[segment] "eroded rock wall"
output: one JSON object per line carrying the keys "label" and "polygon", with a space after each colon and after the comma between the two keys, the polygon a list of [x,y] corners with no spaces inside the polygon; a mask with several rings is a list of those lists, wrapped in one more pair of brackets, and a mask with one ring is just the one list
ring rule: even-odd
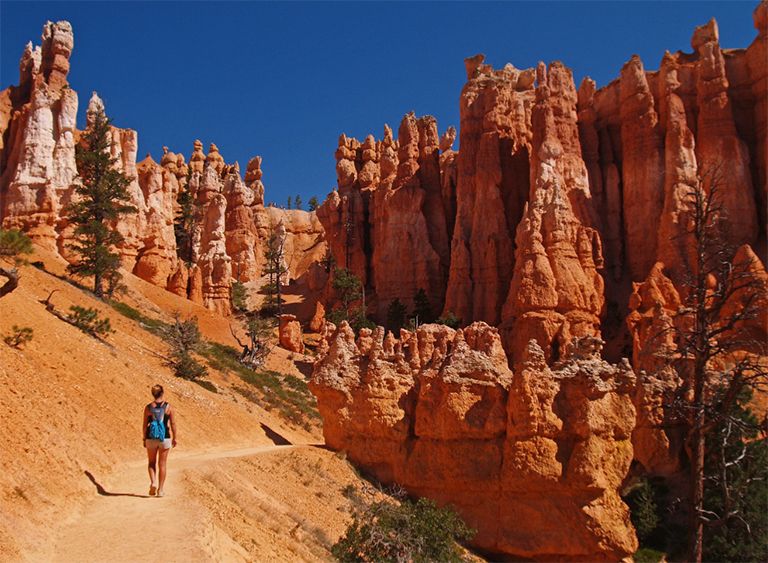
{"label": "eroded rock wall", "polygon": [[342,135],[336,152],[338,185],[316,212],[325,230],[327,242],[339,266],[348,268],[366,284],[377,289],[378,308],[374,316],[384,322],[390,302],[397,299],[411,310],[414,296],[419,288],[426,291],[435,318],[443,311],[450,260],[450,239],[455,213],[455,152],[451,151],[455,130],[439,139],[436,120],[431,115],[418,118],[412,112],[403,117],[396,140],[390,128],[385,125],[384,138],[378,142],[370,134],[363,143]]}
{"label": "eroded rock wall", "polygon": [[627,509],[617,492],[633,458],[630,437],[635,424],[635,409],[631,399],[636,379],[628,363],[613,367],[600,359],[601,341],[592,337],[578,340],[569,349],[567,359],[550,368],[541,349],[532,341],[514,371],[510,370],[497,330],[479,321],[458,331],[439,325],[423,325],[414,334],[403,330],[397,340],[380,327],[373,332],[363,330],[358,340],[345,322],[337,329],[326,325],[325,354],[316,364],[310,385],[324,419],[325,442],[332,448],[347,451],[350,459],[374,472],[379,479],[402,484],[413,493],[436,499],[441,505],[452,503],[469,525],[479,530],[473,541],[481,549],[544,561],[619,561],[636,550],[637,544]]}

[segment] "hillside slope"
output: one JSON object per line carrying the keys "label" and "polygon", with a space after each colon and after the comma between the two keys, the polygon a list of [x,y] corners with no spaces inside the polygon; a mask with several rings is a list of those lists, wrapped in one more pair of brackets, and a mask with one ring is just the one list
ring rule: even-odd
{"label": "hillside slope", "polygon": [[[294,426],[230,389],[230,385],[245,386],[236,375],[210,370],[210,380],[217,386],[218,394],[174,376],[158,356],[167,349],[161,339],[62,278],[66,264],[57,256],[40,249],[30,260],[43,262],[45,270],[23,265],[20,287],[0,301],[0,336],[10,335],[14,326],[33,328],[34,339],[19,349],[0,343],[0,461],[0,561],[83,561],[85,545],[96,555],[93,545],[118,549],[128,561],[143,540],[140,534],[128,535],[127,518],[152,521],[159,501],[169,522],[181,532],[167,539],[168,560],[328,560],[328,548],[347,525],[349,502],[341,492],[347,485],[359,486],[359,479],[345,461],[324,449],[309,445],[323,443],[317,423],[307,430]],[[146,455],[141,442],[140,417],[154,383],[162,384],[178,415],[179,445],[170,455],[167,499],[140,498],[147,494]],[[128,293],[121,299],[146,317],[169,321],[174,313],[197,316],[202,334],[209,340],[232,346],[227,320],[126,273]],[[55,289],[51,301],[58,311],[68,312],[71,305],[95,307],[116,331],[102,343],[50,314],[41,302]],[[269,369],[302,377],[285,350],[276,347],[267,364]],[[303,446],[263,451],[274,446],[275,440]],[[100,537],[93,536],[96,528],[103,529]],[[125,537],[114,535],[125,529]]]}

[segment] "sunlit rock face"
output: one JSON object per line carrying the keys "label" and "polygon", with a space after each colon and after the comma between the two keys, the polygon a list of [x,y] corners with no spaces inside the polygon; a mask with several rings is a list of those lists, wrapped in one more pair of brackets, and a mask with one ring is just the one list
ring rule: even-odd
{"label": "sunlit rock face", "polygon": [[0,215],[4,229],[18,228],[27,232],[35,241],[51,250],[56,250],[60,233],[64,227],[61,223],[61,209],[70,201],[73,191],[73,182],[77,174],[75,161],[76,123],[78,95],[68,87],[69,60],[74,44],[71,24],[65,21],[54,23],[49,22],[43,27],[42,47],[33,47],[31,42],[27,45],[21,60],[19,86],[8,88],[0,94],[0,132],[2,136],[2,175],[0,179]]}
{"label": "sunlit rock face", "polygon": [[467,82],[460,96],[460,151],[450,149],[457,134],[451,129],[439,138],[433,119],[406,115],[395,138],[388,127],[381,142],[370,136],[362,143],[342,135],[336,151],[338,186],[317,212],[339,265],[349,267],[377,297],[377,309],[368,311],[383,324],[388,306],[396,298],[410,309],[416,289],[425,289],[435,314],[453,312],[467,325],[480,319],[500,328],[503,345],[512,363],[519,358],[531,337],[537,340],[549,362],[561,357],[573,336],[601,335],[608,301],[625,313],[631,283],[645,280],[656,262],[663,261],[676,284],[691,260],[690,251],[678,235],[685,229],[684,206],[689,187],[701,178],[707,191],[714,181],[724,185],[724,207],[735,220],[729,242],[754,246],[766,237],[766,59],[766,2],[759,3],[753,19],[759,35],[748,49],[721,49],[715,20],[693,30],[692,53],[660,53],[660,71],[648,71],[638,56],[631,57],[613,82],[598,89],[588,77],[576,88],[570,70],[558,62],[520,71],[510,64],[496,71],[479,55],[466,59]]}
{"label": "sunlit rock face", "polygon": [[346,450],[349,458],[386,482],[397,482],[413,493],[436,499],[441,504],[453,504],[468,524],[478,530],[473,543],[484,550],[544,561],[618,561],[637,550],[637,543],[627,509],[617,492],[634,456],[630,438],[636,422],[632,399],[636,377],[627,363],[614,367],[600,359],[601,340],[591,337],[578,340],[567,350],[567,358],[550,369],[541,348],[531,341],[514,370],[510,370],[497,330],[479,321],[458,331],[439,325],[423,325],[413,333],[403,330],[397,339],[379,327],[375,332],[363,331],[357,339],[346,323],[327,335],[310,383],[324,421],[325,442],[334,449]]}

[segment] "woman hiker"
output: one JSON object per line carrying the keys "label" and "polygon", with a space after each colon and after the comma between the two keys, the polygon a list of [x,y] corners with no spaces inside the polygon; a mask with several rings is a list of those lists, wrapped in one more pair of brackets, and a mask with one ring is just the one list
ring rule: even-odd
{"label": "woman hiker", "polygon": [[162,385],[154,385],[151,390],[154,401],[145,407],[142,424],[144,446],[147,450],[148,458],[148,470],[151,481],[149,496],[164,497],[163,487],[166,477],[167,457],[171,448],[177,446],[177,436],[174,412],[172,406],[163,400],[164,391]]}

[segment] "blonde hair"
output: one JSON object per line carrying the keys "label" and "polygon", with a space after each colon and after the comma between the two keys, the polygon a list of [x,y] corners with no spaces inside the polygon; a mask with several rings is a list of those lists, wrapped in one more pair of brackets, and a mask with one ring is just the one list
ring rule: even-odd
{"label": "blonde hair", "polygon": [[151,392],[154,398],[157,399],[161,396],[163,395],[164,391],[163,387],[160,385],[156,385],[152,387]]}

